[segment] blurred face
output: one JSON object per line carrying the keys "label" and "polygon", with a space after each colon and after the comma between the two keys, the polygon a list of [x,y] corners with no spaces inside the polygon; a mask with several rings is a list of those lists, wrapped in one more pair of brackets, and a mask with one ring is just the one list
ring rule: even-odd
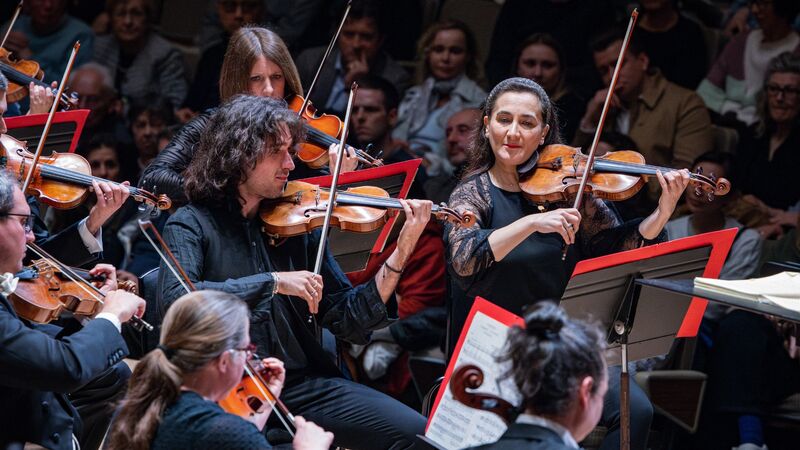
{"label": "blurred face", "polygon": [[4,134],[8,131],[3,117],[7,109],[7,105],[6,92],[5,90],[0,90],[0,134]]}
{"label": "blurred face", "polygon": [[109,92],[109,89],[103,86],[102,77],[99,73],[92,70],[83,70],[75,74],[71,87],[71,89],[79,95],[78,105],[80,109],[86,109],[90,110],[86,125],[87,127],[92,128],[100,124],[108,115],[113,106],[114,102],[113,93]]}
{"label": "blurred face", "polygon": [[87,159],[90,165],[93,176],[117,182],[121,181],[120,178],[120,167],[117,152],[112,147],[102,146],[93,150],[87,155]]}
{"label": "blurred face", "polygon": [[448,121],[446,127],[447,152],[448,160],[453,166],[457,167],[465,163],[467,158],[467,150],[473,136],[474,131],[478,124],[480,117],[480,112],[476,109],[468,109],[454,114]]}
{"label": "blurred face", "polygon": [[13,197],[13,205],[6,215],[0,215],[0,273],[10,272],[15,273],[22,269],[23,261],[26,251],[26,244],[34,241],[33,231],[25,232],[25,226],[27,219],[31,212],[23,194],[19,187],[15,187]]}
{"label": "blurred face", "polygon": [[772,0],[750,0],[750,6],[751,14],[755,17],[761,29],[769,30],[776,26],[785,26],[787,21],[785,19],[781,18],[775,14],[774,8]]}
{"label": "blurred face", "polygon": [[287,182],[289,173],[294,167],[293,157],[295,153],[294,145],[290,138],[288,132],[284,132],[283,143],[280,147],[277,152],[267,154],[261,161],[257,162],[256,166],[253,170],[246,172],[247,179],[241,183],[240,188],[241,193],[262,198],[276,198],[280,197]]}
{"label": "blurred face", "polygon": [[251,69],[248,84],[248,92],[252,95],[280,99],[284,99],[285,81],[283,71],[277,64],[261,55],[256,60]]}
{"label": "blurred face", "polygon": [[386,112],[384,95],[381,90],[373,89],[359,89],[358,94],[354,100],[351,125],[360,144],[364,145],[372,143],[381,143],[387,136],[390,132],[396,120],[396,108]]}
{"label": "blurred face", "polygon": [[541,105],[538,98],[535,94],[524,92],[508,92],[501,95],[497,100],[494,106],[491,117],[484,116],[484,124],[488,132],[488,138],[496,159],[496,164],[516,167],[527,161],[533,153],[543,142],[550,128],[542,120]]}
{"label": "blurred face", "polygon": [[363,58],[369,61],[374,59],[378,52],[383,42],[383,37],[378,29],[376,22],[370,18],[357,19],[347,20],[343,27],[338,41],[338,45],[345,65],[351,61]]}
{"label": "blurred face", "polygon": [[[621,70],[618,79],[616,92],[621,98],[627,102],[633,101],[640,94],[649,64],[649,60],[645,53],[635,55],[628,51],[625,56]],[[604,50],[593,54],[595,65],[603,80],[604,86],[608,87],[610,84],[622,44],[622,40],[617,40]]]}
{"label": "blurred face", "polygon": [[144,3],[144,0],[130,0],[116,6],[111,15],[111,28],[116,38],[122,43],[129,43],[141,40],[145,35],[147,31],[147,16]]}
{"label": "blurred face", "polygon": [[779,124],[791,124],[797,117],[800,110],[800,74],[790,73],[774,73],[770,77],[766,85],[767,100],[769,113],[772,120]]}
{"label": "blurred face", "polygon": [[462,31],[455,29],[438,31],[435,36],[427,52],[427,60],[430,71],[433,77],[439,80],[449,80],[465,72],[468,56],[466,46],[466,37]]}
{"label": "blurred face", "polygon": [[30,15],[33,26],[37,28],[46,29],[51,29],[57,27],[60,23],[66,11],[66,0],[30,0],[25,3],[29,6],[28,11]]}
{"label": "blurred face", "polygon": [[[694,189],[688,188],[684,194],[687,206],[691,213],[718,211],[724,206],[724,197],[715,196],[713,200],[709,201],[706,195],[697,196]],[[702,174],[715,180],[728,175],[724,172],[724,167],[719,164],[705,161],[697,164],[692,168],[693,172],[697,172],[700,168]]]}
{"label": "blurred face", "polygon": [[537,43],[528,46],[521,52],[517,67],[517,76],[524,77],[530,79],[542,86],[549,95],[552,95],[557,87],[561,76],[561,68],[557,53],[550,47],[544,44]]}
{"label": "blurred face", "polygon": [[640,0],[640,3],[644,11],[659,11],[665,9],[672,9],[672,0]]}
{"label": "blurred face", "polygon": [[131,130],[133,135],[134,141],[139,157],[145,162],[156,156],[158,152],[157,137],[166,126],[163,120],[145,111],[137,116],[132,125]]}
{"label": "blurred face", "polygon": [[261,20],[263,15],[262,8],[262,2],[259,0],[217,0],[217,11],[220,21],[221,26],[228,34],[232,34],[246,24],[257,23]]}
{"label": "blurred face", "polygon": [[[608,376],[605,372],[594,393],[588,394],[588,399],[585,403],[581,421],[577,426],[573,437],[578,441],[583,440],[592,430],[597,424],[601,418],[603,407],[603,401],[608,389]],[[585,378],[591,381],[591,385],[598,382],[590,377]]]}

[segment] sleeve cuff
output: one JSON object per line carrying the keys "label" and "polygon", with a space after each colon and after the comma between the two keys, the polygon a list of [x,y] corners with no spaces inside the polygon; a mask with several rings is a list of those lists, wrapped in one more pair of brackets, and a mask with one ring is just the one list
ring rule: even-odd
{"label": "sleeve cuff", "polygon": [[95,320],[101,319],[105,319],[111,322],[115,327],[117,331],[121,333],[121,323],[119,319],[114,315],[110,313],[106,312],[101,312],[95,316]]}
{"label": "sleeve cuff", "polygon": [[97,233],[94,236],[90,233],[86,224],[88,217],[86,217],[79,223],[78,230],[79,234],[84,245],[89,253],[94,254],[100,253],[103,251],[102,238],[102,227],[98,229]]}

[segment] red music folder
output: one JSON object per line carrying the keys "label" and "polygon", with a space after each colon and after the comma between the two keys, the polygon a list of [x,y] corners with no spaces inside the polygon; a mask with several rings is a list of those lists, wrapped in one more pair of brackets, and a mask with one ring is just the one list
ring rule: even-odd
{"label": "red music folder", "polygon": [[[60,153],[75,152],[81,134],[90,111],[85,109],[81,109],[55,113],[48,137],[43,150],[43,155],[48,155],[55,151]],[[35,114],[5,118],[5,122],[8,129],[7,133],[16,139],[27,142],[27,147],[30,152],[35,151],[47,120],[48,114]]]}

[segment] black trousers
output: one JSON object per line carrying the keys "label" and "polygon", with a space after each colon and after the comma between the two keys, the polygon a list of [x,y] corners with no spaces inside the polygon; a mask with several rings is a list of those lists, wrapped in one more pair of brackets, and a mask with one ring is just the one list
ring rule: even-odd
{"label": "black trousers", "polygon": [[[292,413],[312,421],[335,435],[335,445],[355,450],[364,449],[409,449],[414,447],[417,434],[423,434],[426,422],[424,417],[404,404],[380,392],[365,386],[340,378],[309,377],[301,383],[285,388],[281,395],[281,399]],[[281,425],[271,417],[268,428]]]}
{"label": "black trousers", "polygon": [[69,394],[70,401],[79,413],[82,423],[79,441],[83,450],[94,450],[99,448],[110,424],[115,407],[126,391],[127,385],[131,372],[126,363],[120,362],[77,390]]}
{"label": "black trousers", "polygon": [[[621,366],[613,366],[608,368],[608,390],[604,399],[604,405],[600,425],[605,426],[608,430],[599,450],[618,450],[620,446],[620,380]],[[629,386],[630,412],[630,442],[632,450],[646,450],[649,431],[653,415],[653,407],[647,396],[634,381],[630,380]]]}

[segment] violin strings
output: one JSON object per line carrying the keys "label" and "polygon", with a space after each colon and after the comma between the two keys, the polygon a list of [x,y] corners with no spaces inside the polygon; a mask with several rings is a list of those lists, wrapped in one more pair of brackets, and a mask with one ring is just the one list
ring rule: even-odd
{"label": "violin strings", "polygon": [[[651,175],[655,175],[656,171],[660,171],[663,173],[674,169],[646,164],[627,163],[627,162],[603,160],[596,160],[595,164],[595,168],[607,168],[608,170],[625,171],[633,175],[646,174]],[[697,180],[709,183],[713,185],[715,184],[707,177],[703,175],[690,172],[690,179]],[[651,172],[647,172],[641,169],[647,169]]]}
{"label": "violin strings", "polygon": [[284,413],[277,406],[277,400],[273,401],[275,397],[271,392],[268,393],[263,390],[260,381],[251,370],[248,363],[245,363],[244,368],[248,376],[255,381],[255,385],[277,416],[292,437],[294,437],[294,433],[286,420],[290,420],[288,417],[284,418]]}
{"label": "violin strings", "polygon": [[[27,248],[35,253],[47,263],[59,270],[71,281],[76,283],[81,288],[102,305],[104,302],[98,295],[104,297],[104,294],[86,280],[80,279],[69,267],[62,264],[51,256],[44,250],[32,243],[27,245]],[[95,292],[88,289],[86,285],[90,286]]]}
{"label": "violin strings", "polygon": [[[69,182],[89,187],[92,185],[92,181],[105,182],[116,185],[119,185],[119,183],[69,170],[61,167],[49,165],[42,165],[41,167],[43,176],[56,180]],[[127,186],[128,189],[131,195],[138,196],[144,196],[140,190],[133,186]]]}

